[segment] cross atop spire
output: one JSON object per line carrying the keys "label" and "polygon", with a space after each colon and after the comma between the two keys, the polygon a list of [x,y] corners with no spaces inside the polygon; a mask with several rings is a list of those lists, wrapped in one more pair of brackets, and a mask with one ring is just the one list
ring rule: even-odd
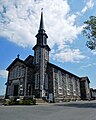
{"label": "cross atop spire", "polygon": [[18,53],[17,57],[19,60],[20,55]]}
{"label": "cross atop spire", "polygon": [[41,8],[41,12],[43,12],[43,8]]}
{"label": "cross atop spire", "polygon": [[44,28],[43,15],[43,8],[41,8],[41,17],[40,21],[39,32],[45,32]]}

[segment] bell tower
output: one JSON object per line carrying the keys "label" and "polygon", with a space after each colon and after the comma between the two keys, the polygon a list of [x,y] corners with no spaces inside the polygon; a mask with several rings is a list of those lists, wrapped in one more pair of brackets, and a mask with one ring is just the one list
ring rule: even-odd
{"label": "bell tower", "polygon": [[47,65],[48,60],[49,62],[49,54],[50,48],[47,44],[47,39],[48,37],[44,29],[43,13],[43,9],[41,9],[41,16],[39,29],[37,35],[35,36],[37,39],[36,45],[33,47],[34,52],[34,56],[35,72],[35,88],[36,94],[35,92],[36,97],[41,98],[46,96],[48,88],[48,76],[46,71]]}

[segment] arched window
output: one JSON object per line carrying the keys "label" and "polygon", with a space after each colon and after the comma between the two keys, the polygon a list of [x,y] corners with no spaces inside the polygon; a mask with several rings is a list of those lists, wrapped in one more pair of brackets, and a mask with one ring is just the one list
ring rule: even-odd
{"label": "arched window", "polygon": [[74,97],[76,94],[76,80],[73,76],[72,80],[73,92]]}
{"label": "arched window", "polygon": [[58,94],[62,94],[62,76],[61,71],[58,71]]}
{"label": "arched window", "polygon": [[67,95],[70,95],[70,82],[69,84],[70,80],[69,76],[70,75],[66,74],[66,89]]}
{"label": "arched window", "polygon": [[40,62],[39,61],[39,53],[37,49],[36,54],[36,63]]}

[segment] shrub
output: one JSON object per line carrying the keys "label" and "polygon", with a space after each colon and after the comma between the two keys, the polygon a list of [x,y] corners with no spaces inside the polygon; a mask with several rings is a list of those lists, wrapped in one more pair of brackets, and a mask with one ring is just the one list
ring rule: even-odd
{"label": "shrub", "polygon": [[34,100],[23,100],[19,102],[23,105],[35,105],[36,103],[36,101]]}
{"label": "shrub", "polygon": [[23,104],[26,105],[31,105],[32,104],[32,100],[23,100]]}
{"label": "shrub", "polygon": [[4,105],[13,105],[14,103],[14,101],[9,99],[7,99],[4,101]]}
{"label": "shrub", "polygon": [[35,100],[31,99],[14,99],[16,100],[12,99],[5,99],[4,104],[5,105],[35,105],[36,104],[36,100],[34,99]]}

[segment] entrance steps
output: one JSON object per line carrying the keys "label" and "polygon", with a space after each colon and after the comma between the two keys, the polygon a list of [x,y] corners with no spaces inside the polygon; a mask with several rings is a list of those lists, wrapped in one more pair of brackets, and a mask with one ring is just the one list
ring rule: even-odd
{"label": "entrance steps", "polygon": [[49,103],[41,98],[36,98],[36,104],[43,103]]}

